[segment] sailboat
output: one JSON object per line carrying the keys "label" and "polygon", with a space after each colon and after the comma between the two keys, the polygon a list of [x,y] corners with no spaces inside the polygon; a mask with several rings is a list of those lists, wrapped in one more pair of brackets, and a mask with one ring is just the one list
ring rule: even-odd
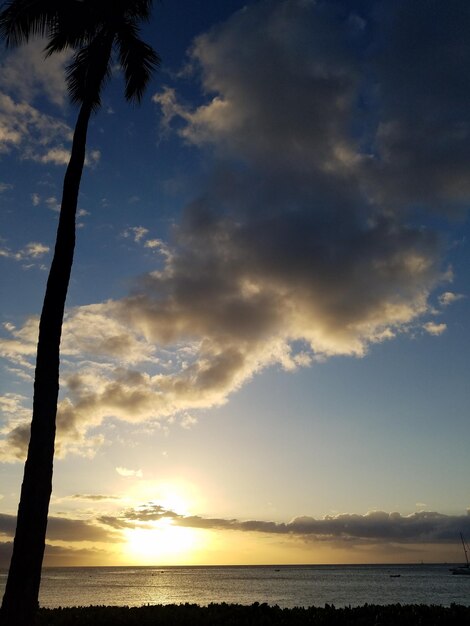
{"label": "sailboat", "polygon": [[464,538],[461,532],[460,536],[465,556],[466,564],[450,569],[451,573],[457,575],[470,575],[470,565],[468,555],[469,548],[464,539]]}

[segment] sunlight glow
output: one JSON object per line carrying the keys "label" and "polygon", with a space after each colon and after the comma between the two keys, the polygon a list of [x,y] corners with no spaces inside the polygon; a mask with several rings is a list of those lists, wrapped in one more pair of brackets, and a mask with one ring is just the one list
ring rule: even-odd
{"label": "sunlight glow", "polygon": [[175,526],[170,519],[161,519],[150,527],[125,530],[127,544],[125,548],[126,557],[135,564],[148,565],[179,564],[191,562],[191,554],[197,543],[197,534],[193,529]]}
{"label": "sunlight glow", "polygon": [[211,542],[209,536],[205,531],[179,526],[172,517],[171,513],[183,516],[191,515],[191,511],[200,507],[201,501],[198,491],[193,484],[178,477],[172,477],[167,479],[156,481],[149,479],[140,479],[129,486],[125,498],[129,506],[139,508],[145,502],[144,508],[155,506],[169,512],[170,516],[159,519],[145,520],[145,515],[140,522],[136,522],[136,527],[127,529],[123,532],[125,541],[121,555],[121,561],[126,564],[141,565],[165,565],[190,564],[196,561],[200,552],[208,547]]}
{"label": "sunlight glow", "polygon": [[195,486],[187,481],[173,478],[174,479],[160,481],[148,480],[139,480],[128,488],[126,496],[130,506],[135,506],[143,502],[153,502],[168,510],[176,512],[181,515],[187,515],[191,513],[191,510],[199,509],[201,505],[201,499]]}

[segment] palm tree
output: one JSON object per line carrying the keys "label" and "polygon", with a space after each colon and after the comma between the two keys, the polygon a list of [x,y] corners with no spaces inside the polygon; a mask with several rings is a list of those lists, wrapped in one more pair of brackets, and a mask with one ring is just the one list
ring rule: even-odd
{"label": "palm tree", "polygon": [[48,55],[70,48],[74,54],[66,70],[66,81],[71,101],[80,105],[74,133],[70,160],[65,174],[60,215],[54,254],[49,274],[40,321],[35,374],[31,433],[20,498],[13,552],[1,613],[2,625],[7,626],[32,626],[37,607],[52,480],[56,416],[59,387],[59,353],[64,310],[75,245],[75,220],[79,190],[84,163],[87,131],[90,117],[100,106],[101,90],[111,74],[111,66],[115,53],[125,76],[125,99],[139,103],[153,71],[159,64],[159,57],[153,49],[139,38],[139,24],[150,19],[152,0],[12,0],[3,4],[0,14],[0,35],[10,47],[26,42],[33,36],[40,35],[49,38],[44,52]]}

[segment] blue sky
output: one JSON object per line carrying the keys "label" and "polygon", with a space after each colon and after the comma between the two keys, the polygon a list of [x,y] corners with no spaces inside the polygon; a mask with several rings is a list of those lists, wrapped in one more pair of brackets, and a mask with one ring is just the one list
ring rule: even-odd
{"label": "blue sky", "polygon": [[[458,532],[470,533],[468,474],[468,391],[469,145],[470,47],[467,40],[470,10],[465,2],[364,2],[274,0],[263,2],[159,2],[142,35],[162,56],[162,65],[139,108],[124,103],[118,69],[91,124],[79,205],[77,246],[64,329],[57,449],[47,562],[51,564],[166,563],[285,563],[460,560]],[[42,42],[34,41],[27,47],[2,53],[0,79],[0,191],[1,337],[1,554],[8,553],[27,443],[37,322],[55,235],[62,180],[76,112],[68,103],[62,76],[67,57],[42,60]]]}

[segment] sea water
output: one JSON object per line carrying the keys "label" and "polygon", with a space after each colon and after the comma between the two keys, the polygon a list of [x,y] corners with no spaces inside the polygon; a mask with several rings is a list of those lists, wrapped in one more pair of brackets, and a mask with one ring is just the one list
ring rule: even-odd
{"label": "sea water", "polygon": [[[358,565],[354,566],[280,566],[194,567],[118,567],[44,568],[40,596],[40,605],[44,607],[104,605],[125,606],[139,606],[145,604],[168,604],[195,603],[201,605],[212,603],[230,603],[251,604],[255,602],[277,605],[284,608],[332,605],[339,607],[368,604],[432,604],[446,606],[455,603],[470,606],[470,576],[456,576],[451,574],[448,565]],[[3,594],[7,571],[1,570],[0,575],[0,593]]]}

